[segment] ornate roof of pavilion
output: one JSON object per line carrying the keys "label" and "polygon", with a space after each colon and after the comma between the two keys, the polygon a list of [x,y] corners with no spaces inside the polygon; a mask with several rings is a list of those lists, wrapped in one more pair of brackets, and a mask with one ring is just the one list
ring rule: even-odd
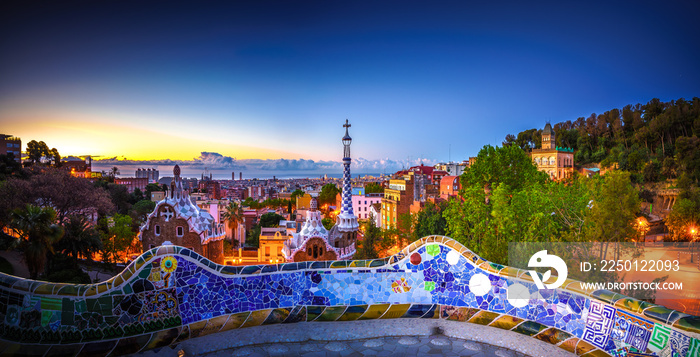
{"label": "ornate roof of pavilion", "polygon": [[186,220],[189,226],[189,230],[200,235],[202,245],[203,244],[225,238],[225,230],[222,224],[217,224],[213,216],[208,212],[201,209],[193,203],[187,191],[183,189],[179,166],[175,164],[174,171],[174,179],[171,183],[171,187],[170,191],[165,198],[157,203],[153,211],[148,216],[139,233],[139,240],[142,231],[149,227],[150,220],[158,215],[160,208],[164,206],[168,207],[163,214],[168,222],[171,218],[181,218]]}

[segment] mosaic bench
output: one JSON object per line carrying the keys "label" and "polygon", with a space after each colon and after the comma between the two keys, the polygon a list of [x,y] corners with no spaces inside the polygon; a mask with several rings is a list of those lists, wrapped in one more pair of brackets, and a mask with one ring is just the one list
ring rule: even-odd
{"label": "mosaic bench", "polygon": [[[603,290],[589,291],[574,288],[574,281],[566,281],[564,289],[548,290],[524,307],[515,307],[506,299],[506,286],[516,280],[535,293],[536,287],[527,272],[485,261],[451,238],[440,236],[429,236],[416,241],[394,256],[372,260],[287,263],[275,265],[233,266],[218,265],[181,246],[161,246],[147,251],[118,275],[106,282],[87,285],[57,284],[28,280],[0,273],[0,354],[16,356],[92,356],[123,355],[172,345],[189,338],[250,326],[311,321],[342,321],[401,318],[423,318],[444,319],[491,326],[519,333],[583,356],[631,356],[650,355],[688,357],[700,357],[700,318]],[[478,296],[470,291],[468,281],[476,273],[486,274],[492,286],[486,295]]]}

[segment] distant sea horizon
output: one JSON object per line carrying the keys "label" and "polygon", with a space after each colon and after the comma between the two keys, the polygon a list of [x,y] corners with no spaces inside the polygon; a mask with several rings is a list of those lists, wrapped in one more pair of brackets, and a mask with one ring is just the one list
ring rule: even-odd
{"label": "distant sea horizon", "polygon": [[[235,180],[239,180],[239,173],[242,172],[242,179],[289,179],[312,178],[319,178],[326,175],[330,178],[342,178],[343,172],[331,170],[326,171],[318,170],[279,170],[281,171],[253,169],[248,170],[218,169],[205,169],[198,167],[189,167],[186,165],[181,165],[181,176],[187,178],[195,178],[200,179],[203,175],[210,176],[217,180],[232,180],[231,174],[235,172]],[[145,170],[149,168],[158,170],[160,178],[173,176],[173,165],[161,165],[149,166],[138,164],[106,165],[93,161],[91,170],[97,172],[102,171],[109,172],[111,168],[116,166],[119,170],[117,177],[135,177],[136,170],[140,168]],[[352,172],[351,170],[352,177],[372,176],[377,177],[381,176],[381,173],[374,173]]]}

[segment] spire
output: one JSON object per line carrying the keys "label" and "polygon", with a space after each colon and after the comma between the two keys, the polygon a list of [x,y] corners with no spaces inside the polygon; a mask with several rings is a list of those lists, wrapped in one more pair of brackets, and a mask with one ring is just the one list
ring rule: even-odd
{"label": "spire", "polygon": [[352,140],[349,134],[348,130],[351,126],[346,118],[346,123],[342,126],[347,130],[342,140],[344,147],[344,151],[343,164],[344,168],[342,194],[341,211],[337,219],[339,230],[345,232],[356,231],[358,227],[357,219],[353,212],[352,201],[351,173],[350,170],[351,161],[350,152],[350,145]]}

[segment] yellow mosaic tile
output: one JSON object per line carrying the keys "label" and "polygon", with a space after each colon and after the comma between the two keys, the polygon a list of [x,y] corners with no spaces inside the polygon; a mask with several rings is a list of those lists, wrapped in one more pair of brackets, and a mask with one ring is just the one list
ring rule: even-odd
{"label": "yellow mosaic tile", "polygon": [[474,323],[482,325],[487,325],[500,316],[498,313],[482,310],[477,313],[471,318],[469,320],[470,323]]}
{"label": "yellow mosaic tile", "polygon": [[319,317],[314,320],[316,321],[335,321],[344,313],[347,308],[346,306],[334,306],[332,307],[327,307]]}
{"label": "yellow mosaic tile", "polygon": [[572,336],[571,334],[567,333],[556,328],[549,328],[534,336],[538,339],[551,344],[556,345],[571,338]]}
{"label": "yellow mosaic tile", "polygon": [[615,302],[615,306],[619,308],[621,308],[634,313],[642,313],[642,301],[632,298],[624,298]]}
{"label": "yellow mosaic tile", "polygon": [[576,346],[576,354],[578,355],[582,355],[588,353],[597,349],[597,347],[585,341],[581,340],[579,340]]}
{"label": "yellow mosaic tile", "polygon": [[221,329],[221,332],[230,330],[240,328],[242,325],[248,318],[251,313],[249,312],[238,313],[229,315],[228,319]]}
{"label": "yellow mosaic tile", "polygon": [[445,306],[442,312],[444,318],[446,315],[448,320],[464,322],[468,322],[475,314],[481,310],[473,308],[463,307]]}
{"label": "yellow mosaic tile", "polygon": [[391,304],[389,308],[384,315],[381,316],[381,319],[389,319],[398,318],[402,316],[407,312],[411,305],[412,304]]}
{"label": "yellow mosaic tile", "polygon": [[228,315],[219,316],[209,319],[206,325],[202,330],[198,336],[204,336],[213,333],[219,332],[223,326],[227,321]]}
{"label": "yellow mosaic tile", "polygon": [[359,305],[355,306],[349,306],[345,312],[343,314],[337,321],[351,321],[359,319],[363,314],[367,311],[368,305]]}
{"label": "yellow mosaic tile", "polygon": [[506,330],[510,330],[516,326],[524,320],[514,316],[506,315],[502,315],[488,325]]}
{"label": "yellow mosaic tile", "polygon": [[379,318],[389,309],[390,305],[391,304],[375,304],[369,306],[366,311],[359,319],[360,320],[378,319]]}
{"label": "yellow mosaic tile", "polygon": [[610,357],[611,355],[604,351],[599,349],[592,351],[581,356],[584,357]]}
{"label": "yellow mosaic tile", "polygon": [[146,345],[143,350],[148,350],[167,346],[175,340],[179,336],[180,330],[179,328],[171,328],[171,329],[155,332],[152,336],[150,340]]}
{"label": "yellow mosaic tile", "polygon": [[242,328],[248,327],[257,326],[261,325],[266,319],[272,310],[273,309],[263,309],[265,310],[252,311],[250,315],[246,321],[241,327]]}
{"label": "yellow mosaic tile", "polygon": [[208,320],[204,320],[192,323],[191,323],[187,326],[189,326],[189,338],[194,338],[199,337],[201,333],[204,329],[206,326],[208,322]]}
{"label": "yellow mosaic tile", "polygon": [[593,289],[585,289],[582,287],[580,282],[576,281],[573,281],[567,285],[565,285],[565,289],[582,295],[585,296],[590,296],[593,291],[596,291]]}
{"label": "yellow mosaic tile", "polygon": [[33,292],[35,294],[39,294],[43,295],[52,294],[53,291],[55,286],[54,284],[47,283],[39,285]]}
{"label": "yellow mosaic tile", "polygon": [[573,337],[559,344],[558,347],[563,349],[571,353],[575,353],[577,342],[578,344],[579,338]]}

